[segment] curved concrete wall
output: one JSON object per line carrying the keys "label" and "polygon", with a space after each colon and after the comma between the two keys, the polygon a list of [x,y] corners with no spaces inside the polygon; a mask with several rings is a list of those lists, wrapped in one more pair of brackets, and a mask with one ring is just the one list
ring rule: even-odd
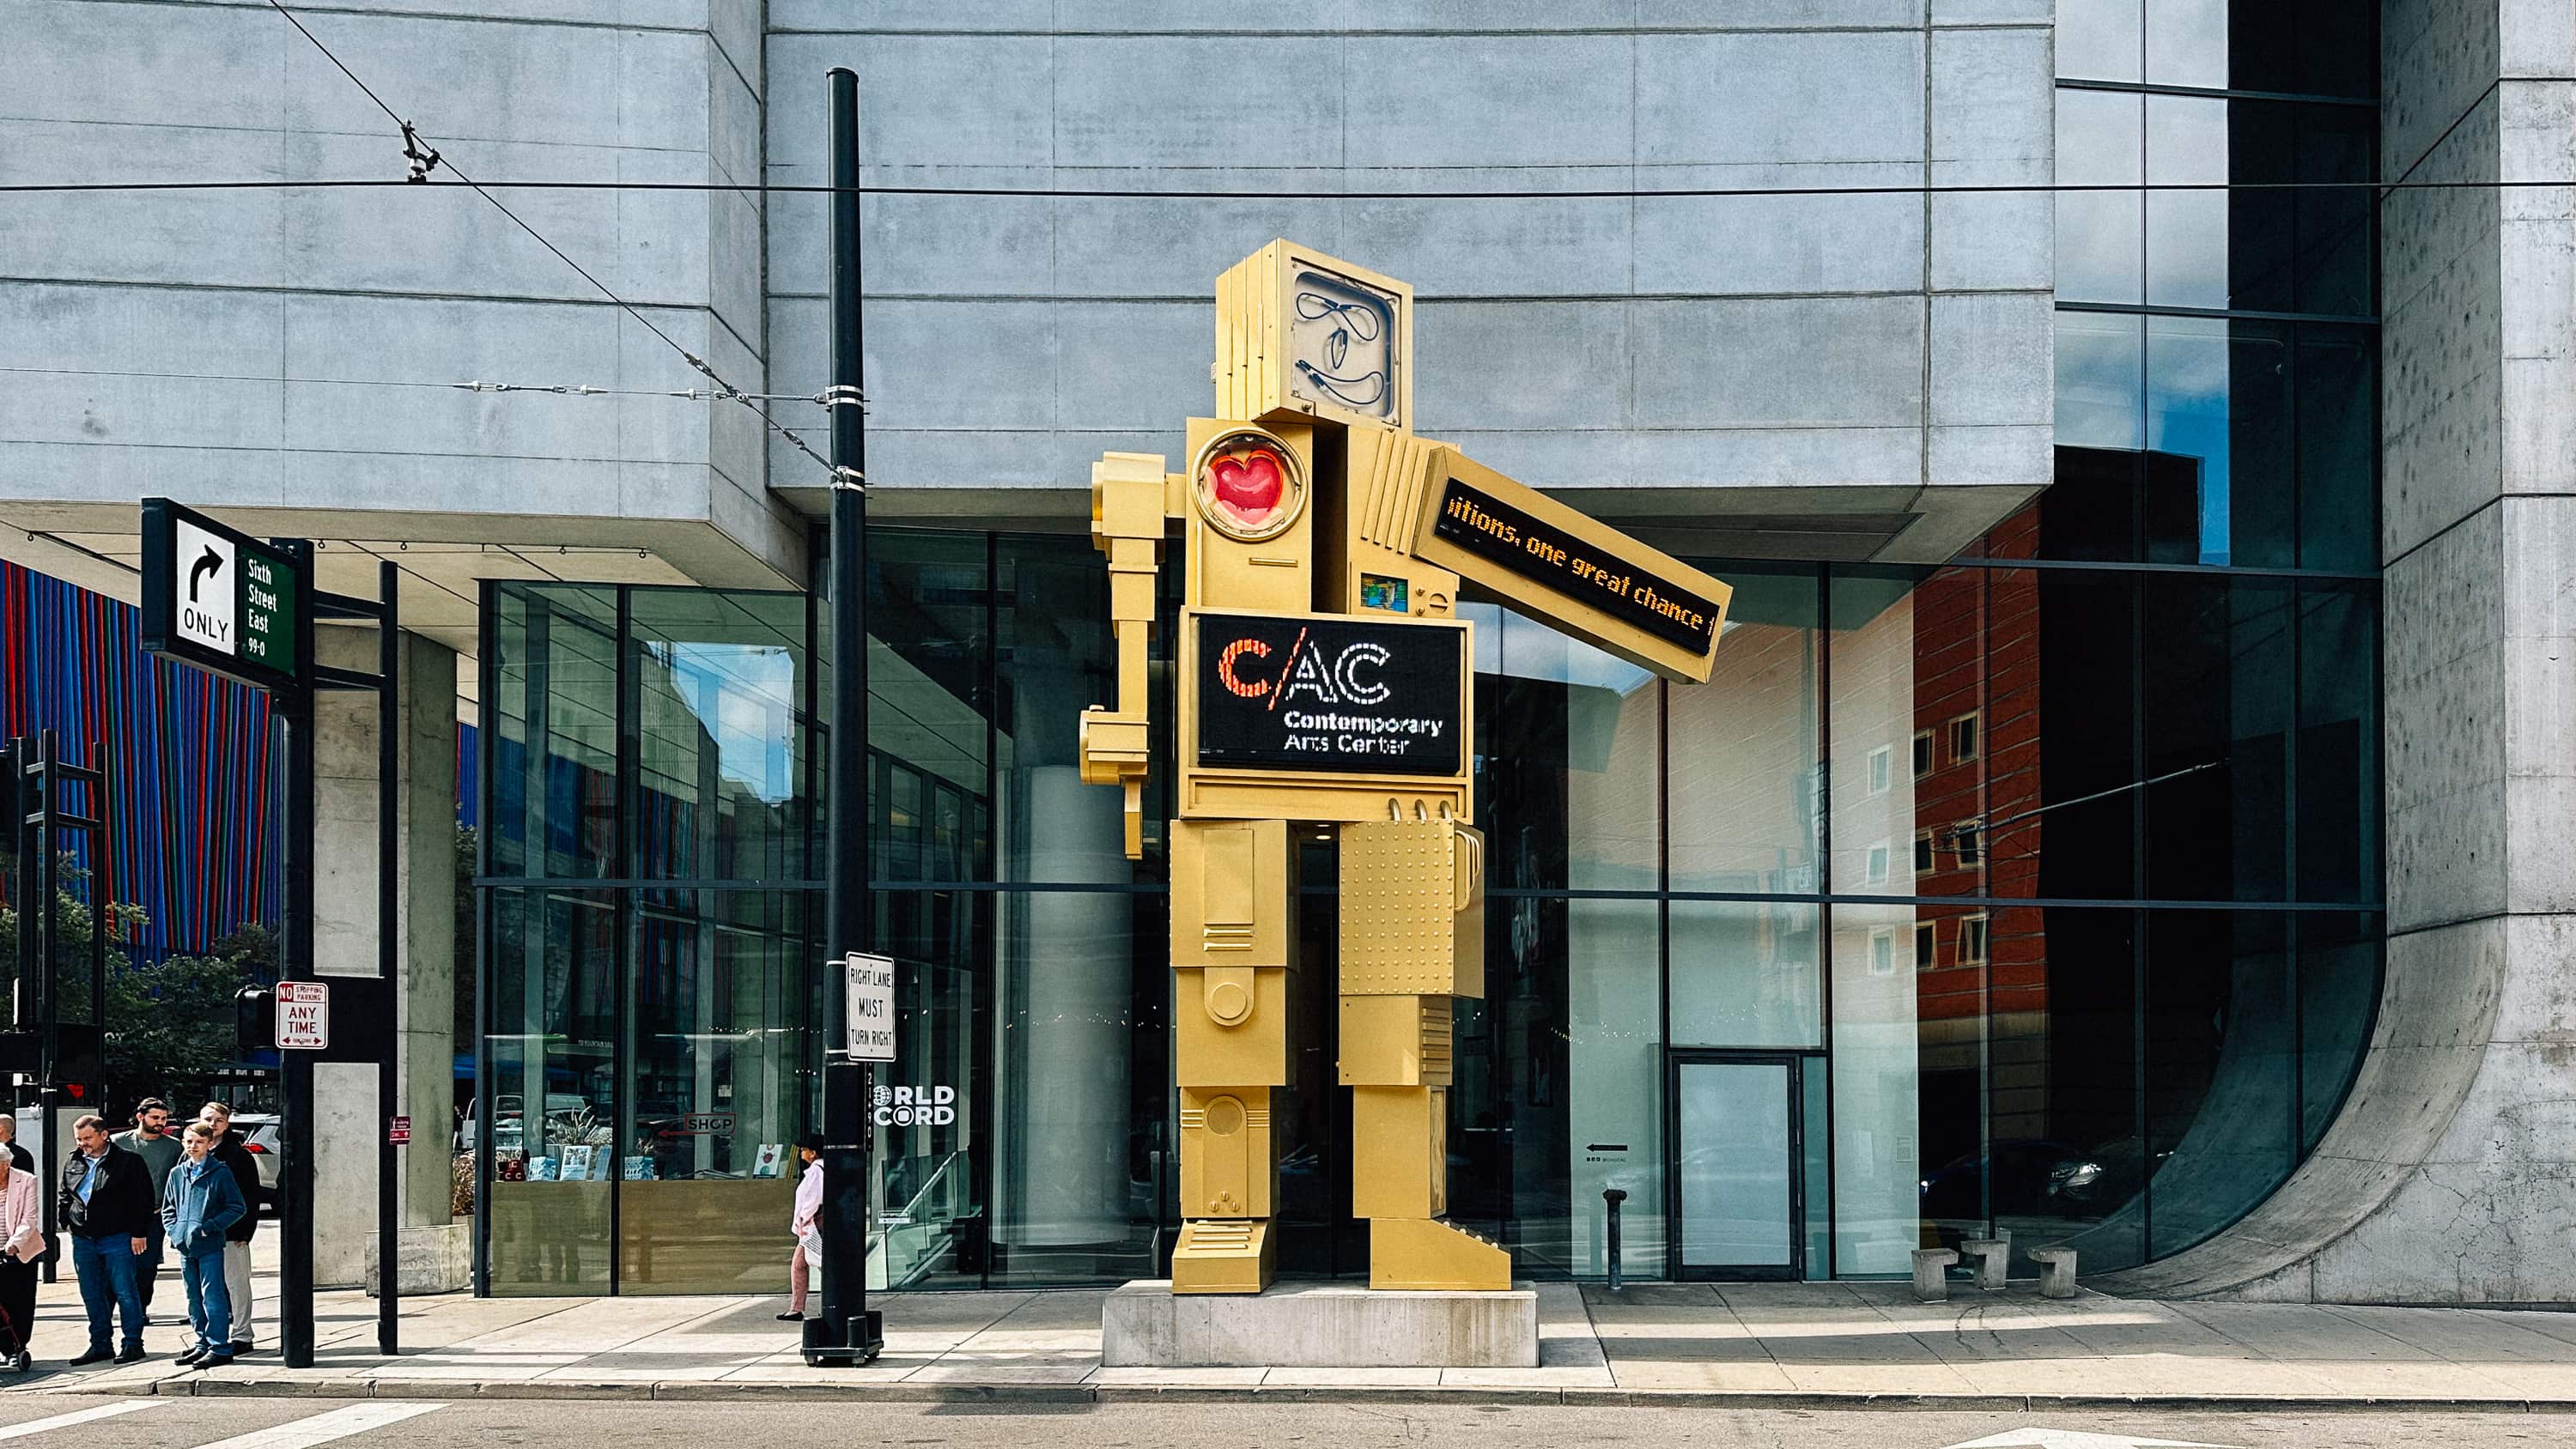
{"label": "curved concrete wall", "polygon": [[[2576,508],[2576,426],[2562,400],[2576,391],[2576,211],[2565,188],[2392,192],[2383,211],[2383,504],[2389,945],[2377,1029],[2354,1090],[2315,1154],[2278,1193],[2225,1233],[2172,1259],[2095,1281],[2109,1291],[2178,1296],[2424,1303],[2576,1302],[2576,978],[2565,969],[2576,935]],[[2383,176],[2424,179],[2576,182],[2576,31],[2564,4],[2532,0],[2388,0],[2383,11]]]}

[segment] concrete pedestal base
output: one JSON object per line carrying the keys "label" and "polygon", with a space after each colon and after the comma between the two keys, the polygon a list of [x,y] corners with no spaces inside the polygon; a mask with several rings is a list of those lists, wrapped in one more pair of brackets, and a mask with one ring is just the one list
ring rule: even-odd
{"label": "concrete pedestal base", "polygon": [[1168,1280],[1136,1280],[1110,1293],[1103,1306],[1103,1366],[1395,1367],[1402,1366],[1532,1368],[1538,1364],[1537,1292],[1524,1283],[1500,1292],[1375,1291],[1344,1284],[1282,1284],[1256,1295],[1173,1295]]}
{"label": "concrete pedestal base", "polygon": [[[403,1294],[460,1292],[472,1286],[471,1225],[463,1222],[445,1225],[403,1228],[399,1238],[398,1286]],[[378,1293],[380,1265],[377,1240],[370,1234],[365,1243],[365,1291],[370,1298]]]}

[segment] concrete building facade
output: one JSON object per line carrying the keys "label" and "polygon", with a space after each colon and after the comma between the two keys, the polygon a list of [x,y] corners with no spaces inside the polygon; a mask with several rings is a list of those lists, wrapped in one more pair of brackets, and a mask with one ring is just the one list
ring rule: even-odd
{"label": "concrete building facade", "polygon": [[[1211,279],[1275,235],[1351,258],[1419,289],[1419,427],[1736,581],[1743,604],[1711,686],[1664,687],[1482,602],[1486,785],[1501,843],[1494,998],[1462,1029],[1458,1197],[1541,1273],[1601,1272],[1597,1195],[1629,1186],[1631,1273],[1899,1273],[1906,1248],[1994,1228],[2083,1247],[2108,1286],[2169,1293],[2442,1303],[2570,1301],[2557,824],[2564,786],[2565,423],[2576,26],[2538,0],[2384,1],[2377,15],[2164,0],[1837,0],[1264,6],[390,0],[285,17],[256,4],[0,0],[0,182],[247,181],[238,189],[14,194],[0,224],[0,557],[133,599],[136,500],[164,493],[253,532],[315,537],[324,587],[368,592],[381,557],[402,565],[419,752],[451,703],[480,711],[486,831],[479,1245],[445,1213],[443,1158],[415,1149],[405,1201],[425,1283],[480,1255],[489,1291],[667,1291],[765,1282],[781,1264],[726,1261],[722,1283],[657,1269],[719,1232],[795,1132],[798,1059],[751,1036],[808,1030],[818,640],[806,602],[822,505],[823,276],[824,70],[862,77],[871,506],[877,521],[880,928],[914,973],[920,1098],[886,1101],[880,1270],[891,1282],[1016,1283],[1150,1275],[1168,1214],[1156,855],[1131,874],[1069,774],[1070,710],[1095,701],[1084,480],[1103,449],[1180,453],[1182,419],[1207,411]],[[446,843],[426,784],[408,798],[405,987],[420,1023],[442,1022],[467,964],[442,959]],[[1708,1175],[1717,1087],[1776,1070],[1798,1159],[1750,1190]],[[1292,1265],[1341,1272],[1339,1183],[1291,1172]],[[398,127],[352,75],[489,191],[275,184],[402,177]],[[325,800],[326,862],[369,861],[371,780]],[[325,960],[365,961],[374,921],[325,911]],[[420,1028],[406,1090],[443,1091],[443,1037]],[[1327,1162],[1338,1125],[1320,1082],[1295,1132]],[[2414,178],[2508,187],[2372,191]]]}

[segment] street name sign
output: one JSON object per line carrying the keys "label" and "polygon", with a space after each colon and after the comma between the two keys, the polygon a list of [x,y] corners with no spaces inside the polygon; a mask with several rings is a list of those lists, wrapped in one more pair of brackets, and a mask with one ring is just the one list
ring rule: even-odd
{"label": "street name sign", "polygon": [[852,953],[842,960],[845,973],[846,1055],[854,1061],[889,1062],[895,1060],[895,964],[890,957]]}
{"label": "street name sign", "polygon": [[329,987],[320,981],[280,981],[275,990],[275,1046],[282,1050],[325,1051],[329,1045]]}
{"label": "street name sign", "polygon": [[143,554],[142,643],[145,649],[264,689],[291,690],[302,687],[298,666],[301,631],[306,628],[306,579],[285,552],[162,497],[143,500],[142,527]]}

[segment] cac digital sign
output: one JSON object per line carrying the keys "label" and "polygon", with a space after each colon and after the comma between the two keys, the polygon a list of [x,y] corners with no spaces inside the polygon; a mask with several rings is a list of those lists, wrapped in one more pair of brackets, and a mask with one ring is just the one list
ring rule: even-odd
{"label": "cac digital sign", "polygon": [[1462,774],[1467,746],[1464,711],[1467,633],[1462,624],[1303,615],[1191,612],[1196,679],[1196,763],[1202,767],[1257,767],[1341,773],[1453,777]]}

